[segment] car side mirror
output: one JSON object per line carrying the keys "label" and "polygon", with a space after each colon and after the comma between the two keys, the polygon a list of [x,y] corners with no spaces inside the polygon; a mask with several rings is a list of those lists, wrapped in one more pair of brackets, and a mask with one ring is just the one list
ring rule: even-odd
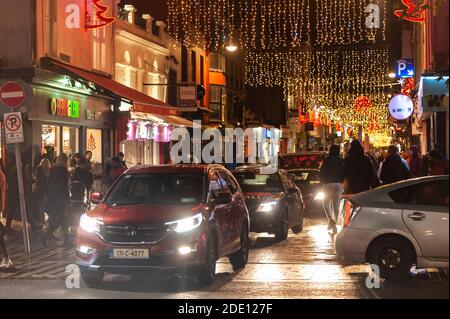
{"label": "car side mirror", "polygon": [[298,189],[296,188],[289,188],[288,190],[288,194],[290,194],[290,195],[298,193]]}
{"label": "car side mirror", "polygon": [[231,203],[232,199],[232,195],[228,192],[220,192],[222,193],[218,193],[217,198],[216,197],[213,201],[213,204],[218,205],[223,205]]}
{"label": "car side mirror", "polygon": [[100,203],[102,200],[104,195],[100,193],[92,193],[90,197],[90,201],[91,203],[96,205],[100,204]]}

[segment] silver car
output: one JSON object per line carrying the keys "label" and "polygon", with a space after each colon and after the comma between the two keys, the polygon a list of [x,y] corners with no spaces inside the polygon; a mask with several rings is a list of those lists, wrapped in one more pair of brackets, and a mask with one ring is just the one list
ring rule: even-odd
{"label": "silver car", "polygon": [[387,279],[402,279],[407,277],[412,266],[419,268],[426,268],[430,267],[443,268],[448,267],[449,261],[449,176],[434,176],[417,178],[388,185],[366,192],[352,196],[345,200],[343,207],[343,227],[336,238],[335,244],[336,254],[349,263],[370,263],[379,267],[381,277]]}

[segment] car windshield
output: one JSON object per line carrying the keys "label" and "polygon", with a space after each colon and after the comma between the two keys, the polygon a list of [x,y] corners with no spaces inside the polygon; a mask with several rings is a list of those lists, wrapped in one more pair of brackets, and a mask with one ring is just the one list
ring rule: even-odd
{"label": "car windshield", "polygon": [[313,184],[320,183],[319,172],[315,171],[295,170],[291,171],[289,171],[289,173],[293,178],[296,183],[303,184]]}
{"label": "car windshield", "polygon": [[239,172],[234,174],[240,185],[244,193],[257,192],[268,192],[272,193],[277,192],[282,192],[283,190],[282,183],[278,174],[265,175],[263,174],[250,174],[243,172],[241,173]]}
{"label": "car windshield", "polygon": [[180,205],[188,205],[197,204],[203,202],[204,192],[204,180],[203,175],[190,175],[153,173],[155,174],[135,174],[123,176],[110,192],[104,202],[110,206],[137,204],[157,204]]}

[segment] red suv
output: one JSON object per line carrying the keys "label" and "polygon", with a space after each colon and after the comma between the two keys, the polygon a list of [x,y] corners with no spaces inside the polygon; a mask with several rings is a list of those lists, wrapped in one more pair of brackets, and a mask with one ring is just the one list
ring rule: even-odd
{"label": "red suv", "polygon": [[216,260],[227,255],[235,270],[245,267],[248,257],[250,220],[244,197],[239,185],[231,173],[221,165],[171,165],[156,167],[139,167],[133,168],[124,173],[103,198],[100,194],[93,194],[92,201],[98,203],[97,207],[81,217],[76,244],[76,261],[86,284],[91,286],[102,282],[105,273],[132,273],[136,271],[147,271],[160,270],[193,275],[199,284],[206,285],[214,282],[216,269]]}

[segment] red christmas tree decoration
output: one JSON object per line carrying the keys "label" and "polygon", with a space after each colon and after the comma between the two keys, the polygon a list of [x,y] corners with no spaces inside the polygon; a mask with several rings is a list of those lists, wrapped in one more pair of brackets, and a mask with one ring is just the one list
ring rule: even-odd
{"label": "red christmas tree decoration", "polygon": [[107,17],[103,14],[108,11],[109,7],[100,3],[104,0],[86,0],[86,22],[85,26],[87,30],[95,29],[107,26],[115,21],[115,17]]}
{"label": "red christmas tree decoration", "polygon": [[407,7],[407,9],[397,10],[394,11],[394,14],[398,17],[403,19],[404,20],[412,22],[421,22],[425,21],[426,15],[426,9],[429,5],[429,1],[428,0],[424,0],[422,4],[417,4],[417,0],[402,0],[403,5]]}

